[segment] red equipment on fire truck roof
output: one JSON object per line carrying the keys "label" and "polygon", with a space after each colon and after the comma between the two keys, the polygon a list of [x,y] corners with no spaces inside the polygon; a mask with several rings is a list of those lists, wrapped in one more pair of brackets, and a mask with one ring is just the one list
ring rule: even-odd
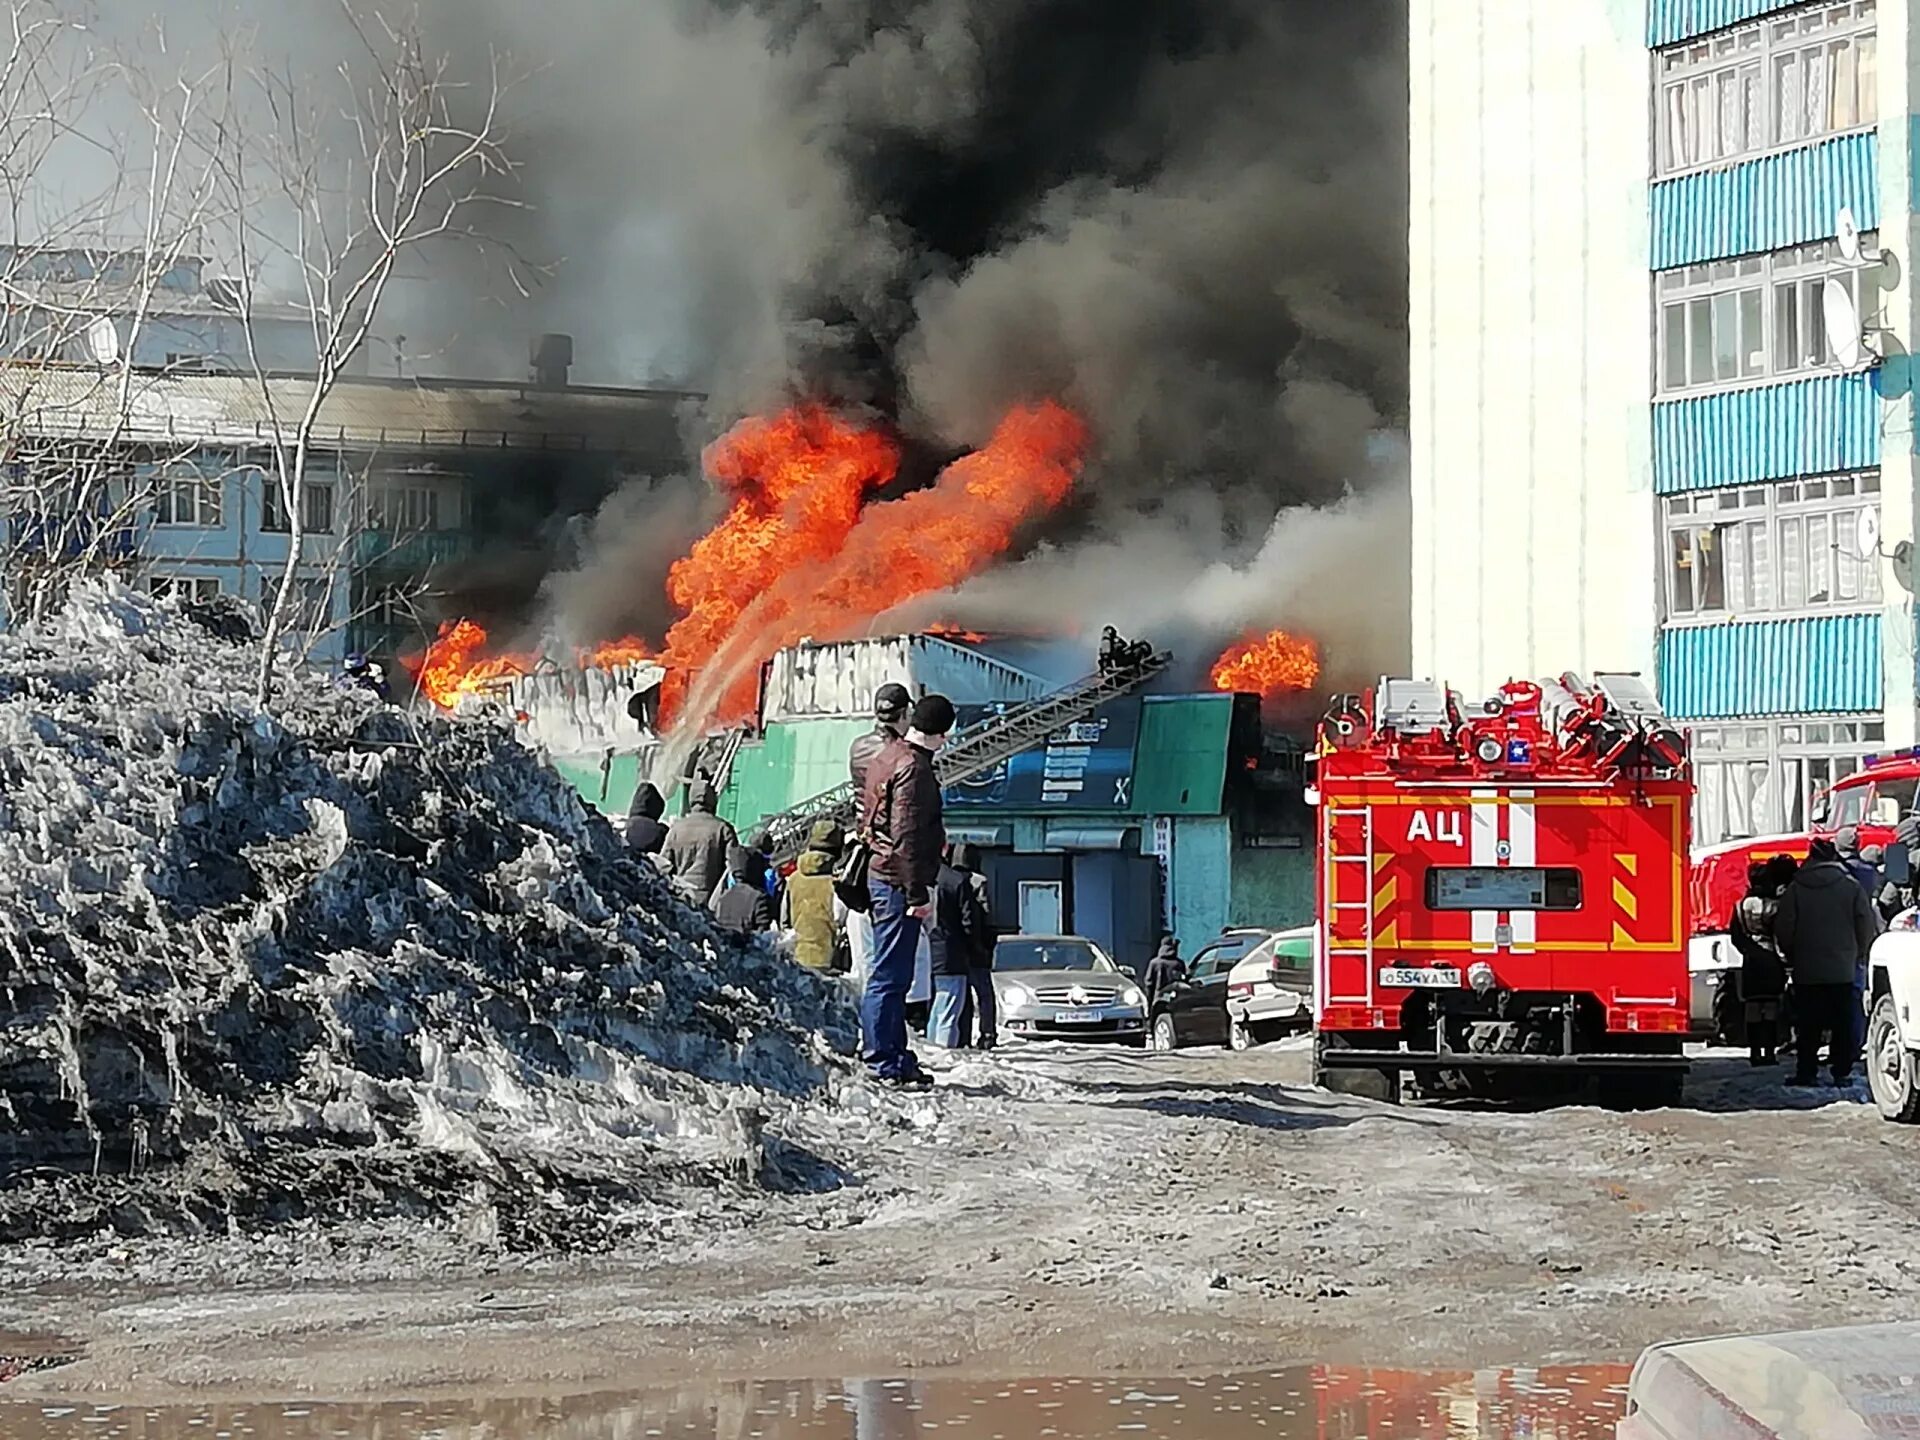
{"label": "red equipment on fire truck roof", "polygon": [[1539,1090],[1542,1072],[1598,1074],[1605,1097],[1629,1103],[1666,1103],[1679,1097],[1689,1016],[1685,871],[1692,788],[1686,742],[1635,675],[1567,676],[1544,684],[1516,681],[1475,705],[1429,681],[1385,679],[1370,693],[1336,698],[1321,725],[1313,775],[1319,813],[1316,1079],[1329,1088],[1396,1100],[1402,1073],[1411,1072],[1428,1089]]}

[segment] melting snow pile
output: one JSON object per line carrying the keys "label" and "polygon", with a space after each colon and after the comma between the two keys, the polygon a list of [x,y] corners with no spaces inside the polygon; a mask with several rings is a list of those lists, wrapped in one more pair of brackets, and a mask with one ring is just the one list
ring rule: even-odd
{"label": "melting snow pile", "polygon": [[623,1218],[692,1185],[811,1185],[830,1172],[794,1140],[823,1115],[853,1036],[849,1014],[831,987],[779,958],[732,942],[674,899],[657,873],[629,861],[611,830],[500,723],[422,719],[289,673],[271,719],[249,703],[254,652],[116,589],[96,589],[48,628],[0,636],[0,1239],[84,1233],[247,1228],[299,1220],[408,1215],[454,1217],[511,1247],[585,1246],[617,1239]]}

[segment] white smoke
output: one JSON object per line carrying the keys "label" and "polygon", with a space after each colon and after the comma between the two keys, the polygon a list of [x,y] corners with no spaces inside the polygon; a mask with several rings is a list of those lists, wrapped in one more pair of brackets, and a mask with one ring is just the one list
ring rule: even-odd
{"label": "white smoke", "polygon": [[1041,615],[1066,629],[1089,636],[1105,623],[1176,649],[1193,671],[1242,633],[1280,628],[1309,637],[1320,645],[1328,684],[1360,684],[1405,667],[1410,593],[1405,557],[1410,515],[1404,480],[1405,440],[1396,434],[1376,434],[1365,487],[1328,506],[1283,508],[1255,548],[1235,553],[1221,509],[1193,496],[1151,515],[1134,515],[1096,538],[1038,550],[1024,560],[901,610],[881,622],[911,626],[939,619],[982,631],[1025,630]]}

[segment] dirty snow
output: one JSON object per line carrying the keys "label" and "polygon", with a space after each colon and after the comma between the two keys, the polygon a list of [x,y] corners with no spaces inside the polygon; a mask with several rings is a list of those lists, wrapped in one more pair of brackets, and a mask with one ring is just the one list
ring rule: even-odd
{"label": "dirty snow", "polygon": [[855,1035],[850,1010],[834,985],[726,937],[676,900],[654,870],[630,863],[609,828],[497,718],[422,718],[289,672],[271,716],[250,703],[253,653],[118,587],[95,587],[50,625],[0,638],[0,1240],[119,1234],[244,1231],[302,1220],[426,1215],[505,1248],[595,1248],[615,1243],[644,1203],[686,1186],[808,1189],[835,1183],[834,1165],[806,1142],[831,1112]]}

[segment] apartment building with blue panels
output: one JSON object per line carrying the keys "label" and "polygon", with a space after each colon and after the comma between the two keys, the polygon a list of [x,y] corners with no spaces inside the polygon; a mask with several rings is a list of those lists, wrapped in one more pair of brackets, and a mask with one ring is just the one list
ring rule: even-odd
{"label": "apartment building with blue panels", "polygon": [[[1916,668],[1910,568],[1915,478],[1913,347],[1914,0],[1410,0],[1413,561],[1415,666],[1473,692],[1513,675],[1622,668],[1653,675],[1665,707],[1693,730],[1700,782],[1696,836],[1703,842],[1801,827],[1812,796],[1878,748],[1915,741]],[[1873,353],[1844,366],[1828,338],[1825,291],[1836,283],[1849,298]],[[1860,243],[1843,252],[1843,215]]]}
{"label": "apartment building with blue panels", "polygon": [[[1887,282],[1906,250],[1883,225],[1885,168],[1905,166],[1906,126],[1893,127],[1898,144],[1883,145],[1881,0],[1652,0],[1648,17],[1650,139],[1648,257],[1653,316],[1651,484],[1659,561],[1657,675],[1664,705],[1693,726],[1700,784],[1695,832],[1705,841],[1803,826],[1810,797],[1887,739],[1889,641],[1911,648],[1910,621],[1889,632],[1889,569],[1879,552],[1888,429],[1882,375],[1867,361],[1843,368],[1828,337],[1823,296],[1831,281],[1846,288],[1864,325],[1881,328]],[[1843,216],[1861,233],[1857,258],[1842,253]]]}

